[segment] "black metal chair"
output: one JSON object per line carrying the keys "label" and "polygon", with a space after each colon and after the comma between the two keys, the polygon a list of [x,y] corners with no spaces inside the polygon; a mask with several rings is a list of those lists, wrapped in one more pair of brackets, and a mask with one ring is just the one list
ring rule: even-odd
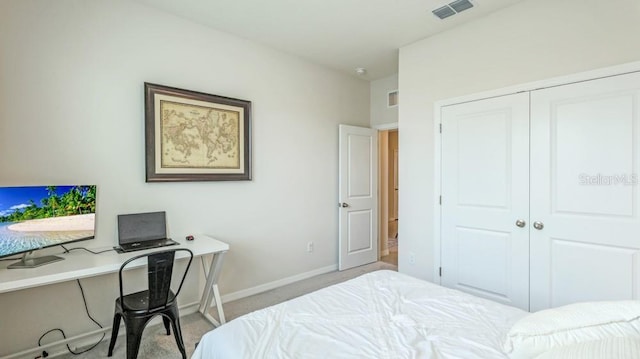
{"label": "black metal chair", "polygon": [[[115,311],[111,338],[107,355],[111,358],[119,330],[120,320],[124,319],[126,333],[127,359],[136,359],[140,344],[143,331],[148,322],[157,315],[161,315],[167,335],[170,335],[170,324],[173,328],[174,335],[183,359],[187,358],[180,327],[178,308],[176,299],[181,289],[193,259],[193,253],[188,249],[181,248],[140,255],[130,259],[123,263],[119,271],[119,279],[120,295],[115,302]],[[123,293],[123,270],[129,263],[147,256],[148,289],[125,295]],[[189,252],[189,261],[186,267],[178,288],[175,293],[170,289],[175,255],[179,251]]]}

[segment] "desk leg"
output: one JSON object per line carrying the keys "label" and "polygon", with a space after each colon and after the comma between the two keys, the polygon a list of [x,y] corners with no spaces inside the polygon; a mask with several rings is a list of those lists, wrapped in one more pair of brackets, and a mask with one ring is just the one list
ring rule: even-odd
{"label": "desk leg", "polygon": [[[220,252],[213,255],[209,271],[206,275],[206,281],[199,307],[199,312],[216,327],[226,323],[220,295],[218,288],[218,280],[225,252]],[[219,322],[208,313],[213,298],[215,301],[220,322]],[[201,259],[206,268],[206,261],[203,255]]]}

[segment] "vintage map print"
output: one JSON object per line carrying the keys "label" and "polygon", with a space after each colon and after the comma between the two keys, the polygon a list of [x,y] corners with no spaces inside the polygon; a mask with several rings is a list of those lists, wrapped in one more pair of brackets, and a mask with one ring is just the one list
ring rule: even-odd
{"label": "vintage map print", "polygon": [[161,164],[161,168],[190,168],[213,169],[240,169],[240,115],[238,111],[166,101],[160,101]]}

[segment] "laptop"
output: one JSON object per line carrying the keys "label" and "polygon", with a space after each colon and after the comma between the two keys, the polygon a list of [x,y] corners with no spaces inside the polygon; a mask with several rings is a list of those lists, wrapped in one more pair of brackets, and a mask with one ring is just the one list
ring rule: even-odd
{"label": "laptop", "polygon": [[123,253],[141,250],[180,244],[167,237],[166,222],[166,213],[162,211],[158,212],[141,213],[118,215],[118,239],[119,247],[115,247],[116,251]]}

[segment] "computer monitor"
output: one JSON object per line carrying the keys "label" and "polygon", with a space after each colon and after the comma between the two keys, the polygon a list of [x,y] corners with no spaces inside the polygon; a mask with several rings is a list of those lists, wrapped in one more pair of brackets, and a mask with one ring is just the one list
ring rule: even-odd
{"label": "computer monitor", "polygon": [[96,185],[52,185],[46,186],[0,187],[0,257],[7,257],[18,254],[24,254],[20,261],[12,264],[7,268],[25,268],[36,267],[63,259],[55,256],[30,257],[31,253],[36,250],[83,240],[95,239]]}

